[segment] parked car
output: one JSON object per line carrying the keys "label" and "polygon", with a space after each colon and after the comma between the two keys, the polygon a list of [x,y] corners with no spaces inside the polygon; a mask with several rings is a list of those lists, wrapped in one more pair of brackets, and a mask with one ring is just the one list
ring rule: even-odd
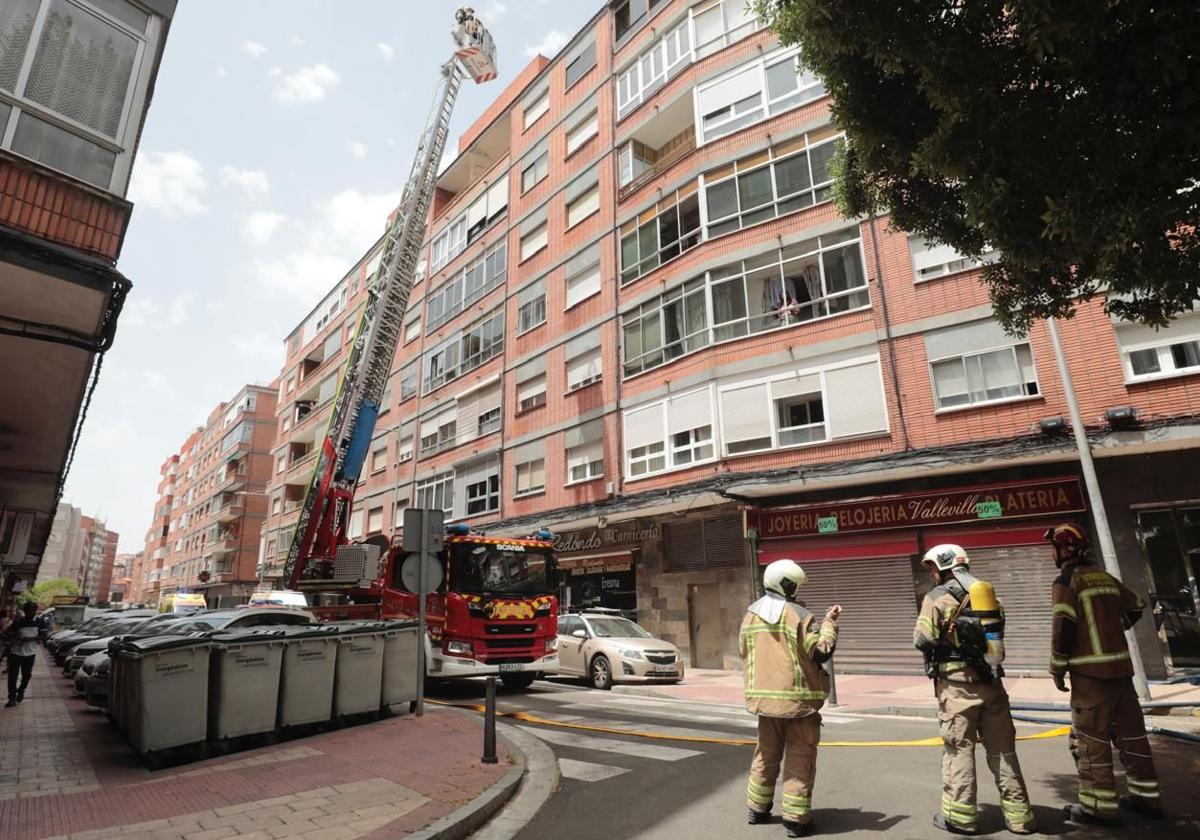
{"label": "parked car", "polygon": [[104,649],[111,638],[132,633],[141,625],[147,621],[147,617],[138,617],[107,623],[91,633],[79,634],[59,647],[55,661],[61,661],[64,677],[73,678],[80,665],[87,656],[98,650]]}
{"label": "parked car", "polygon": [[674,645],[653,637],[639,625],[614,610],[586,610],[582,612],[559,615],[558,623],[559,675],[585,677],[598,689],[608,689],[615,683],[676,683],[684,678],[684,667],[678,650]]}
{"label": "parked car", "polygon": [[144,618],[132,619],[129,627],[121,624],[107,628],[111,634],[80,643],[73,650],[65,662],[64,675],[74,678],[76,694],[82,696],[85,692],[86,679],[92,671],[86,669],[89,661],[99,654],[107,655],[108,643],[121,636],[145,637],[172,634],[172,625],[179,623],[184,616],[172,614],[159,614]]}
{"label": "parked car", "polygon": [[273,606],[287,606],[305,608],[309,605],[307,599],[303,592],[289,590],[256,590],[251,595],[248,606],[252,607]]}
{"label": "parked car", "polygon": [[72,649],[80,643],[111,634],[108,629],[118,624],[147,618],[157,614],[154,610],[128,612],[123,615],[107,614],[86,622],[77,629],[53,634],[47,642],[47,648],[56,663],[61,666]]}

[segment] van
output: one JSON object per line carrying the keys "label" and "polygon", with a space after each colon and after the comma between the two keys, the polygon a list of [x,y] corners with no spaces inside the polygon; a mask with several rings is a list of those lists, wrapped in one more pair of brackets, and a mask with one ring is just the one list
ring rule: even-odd
{"label": "van", "polygon": [[259,590],[252,593],[248,605],[252,607],[273,606],[287,606],[304,608],[308,607],[306,596],[301,592],[289,590]]}
{"label": "van", "polygon": [[203,595],[198,593],[172,593],[162,597],[159,603],[159,613],[187,614],[207,609],[206,601]]}

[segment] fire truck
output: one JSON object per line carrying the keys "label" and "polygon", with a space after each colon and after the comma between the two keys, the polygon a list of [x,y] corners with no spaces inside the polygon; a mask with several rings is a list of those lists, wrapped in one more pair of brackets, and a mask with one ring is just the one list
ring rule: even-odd
{"label": "fire truck", "polygon": [[[354,495],[372,439],[412,288],[454,105],[464,75],[480,83],[496,78],[495,42],[469,7],[455,12],[453,55],[441,67],[435,95],[399,205],[386,232],[379,267],[368,282],[367,299],[340,381],[284,568],[286,586],[306,593],[324,618],[413,617],[419,612],[417,585],[403,574],[410,554],[386,539],[381,543],[350,543],[347,531]],[[544,533],[523,540],[491,537],[454,525],[436,556],[442,581],[436,591],[427,595],[426,672],[435,678],[499,674],[508,686],[526,687],[538,672],[557,672],[557,583],[551,536]]]}

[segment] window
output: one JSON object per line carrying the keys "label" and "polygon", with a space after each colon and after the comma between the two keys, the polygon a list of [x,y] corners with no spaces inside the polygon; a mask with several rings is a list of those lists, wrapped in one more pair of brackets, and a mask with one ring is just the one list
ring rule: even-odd
{"label": "window", "polygon": [[1018,345],[967,355],[930,361],[938,409],[944,409],[1037,395],[1039,391],[1030,345],[1024,342]]}
{"label": "window", "polygon": [[518,310],[518,322],[517,335],[522,334],[546,322],[546,308],[545,279],[543,278],[531,284],[517,294]]}
{"label": "window", "polygon": [[382,507],[373,508],[368,511],[366,531],[369,534],[378,533],[382,531],[383,525],[383,508]]}
{"label": "window", "polygon": [[564,436],[564,443],[566,448],[567,484],[589,481],[602,477],[604,473],[604,454],[603,449],[604,427],[603,420],[595,420],[567,430]]}
{"label": "window", "polygon": [[408,343],[420,336],[421,329],[420,316],[418,311],[405,325],[404,343]]}
{"label": "window", "polygon": [[570,340],[566,344],[566,379],[568,392],[574,391],[600,381],[602,377],[601,331],[597,328],[583,335]]}
{"label": "window", "polygon": [[566,264],[566,308],[570,308],[601,291],[601,276],[599,243],[591,246],[569,259]]}
{"label": "window", "polygon": [[320,383],[318,395],[318,403],[323,404],[333,398],[337,390],[338,378],[337,374],[333,374]]}
{"label": "window", "polygon": [[547,233],[547,225],[544,221],[540,226],[533,229],[529,233],[522,236],[520,242],[520,256],[522,261],[525,261],[546,247],[548,242]]}
{"label": "window", "polygon": [[416,494],[416,507],[422,509],[441,509],[448,516],[453,515],[454,491],[454,475],[451,471],[418,481],[415,486]]}
{"label": "window", "polygon": [[825,439],[824,412],[822,397],[818,387],[813,393],[775,397],[774,403],[779,441],[782,446],[787,446],[813,442]]}
{"label": "window", "polygon": [[524,129],[528,129],[542,116],[548,112],[549,108],[549,100],[548,91],[544,91],[535,99],[524,107]]}
{"label": "window", "polygon": [[476,483],[467,485],[467,515],[475,515],[499,510],[499,476],[495,475]]}
{"label": "window", "polygon": [[480,236],[501,214],[507,208],[508,198],[508,176],[507,172],[485,191],[478,195],[468,208],[466,214],[466,222],[467,226],[466,239],[467,244],[475,242]]}
{"label": "window", "polygon": [[696,135],[702,145],[758,122],[824,96],[826,92],[819,79],[801,65],[798,51],[793,48],[754,59],[719,78],[699,85],[695,91],[697,120]]}
{"label": "window", "polygon": [[567,129],[566,140],[566,152],[569,157],[580,149],[590,139],[598,134],[598,111],[593,110]]}
{"label": "window", "polygon": [[419,370],[419,364],[418,360],[414,360],[401,369],[400,374],[400,400],[403,401],[417,394],[417,378]]}
{"label": "window", "polygon": [[407,423],[401,427],[398,448],[398,462],[403,463],[412,459],[414,447],[414,428],[412,423]]}
{"label": "window", "polygon": [[701,239],[701,223],[699,197],[696,183],[687,185],[621,226],[621,283],[628,283],[698,245]]}
{"label": "window", "polygon": [[457,514],[465,517],[497,512],[500,507],[500,474],[498,461],[493,458],[455,467],[455,483],[459,489],[456,493],[460,499],[461,511]]}
{"label": "window", "polygon": [[387,446],[384,445],[373,450],[371,457],[371,466],[370,470],[372,474],[383,471],[387,465]]}
{"label": "window", "polygon": [[664,454],[664,445],[661,441],[638,447],[634,447],[629,450],[629,474],[634,477],[664,470],[666,463]]}
{"label": "window", "polygon": [[572,201],[567,206],[567,228],[573,227],[599,210],[599,184],[595,184],[586,191]]}
{"label": "window", "polygon": [[501,427],[501,409],[497,407],[478,414],[477,429],[477,435],[481,437],[496,431]]}
{"label": "window", "polygon": [[364,516],[364,511],[360,510],[355,510],[350,514],[347,527],[347,538],[354,539],[360,538],[363,534]]}
{"label": "window", "polygon": [[456,442],[457,424],[457,417],[455,409],[423,420],[420,425],[421,453],[424,457],[454,446]]}
{"label": "window", "polygon": [[457,399],[457,413],[458,443],[463,443],[497,430],[500,425],[500,413],[502,390],[500,378],[498,375],[481,386],[474,387],[460,394]]}
{"label": "window", "polygon": [[12,121],[12,151],[116,194],[123,191],[129,158],[141,126],[141,115],[131,106],[149,84],[161,23],[125,0],[97,3],[98,11],[63,0],[12,0],[0,14],[0,88],[15,100],[15,106],[0,101],[0,139],[7,134],[1,130]]}
{"label": "window", "polygon": [[534,443],[521,446],[513,450],[513,462],[515,466],[515,492],[517,496],[539,492],[545,490],[545,465],[544,454],[545,444],[543,440]]}
{"label": "window", "polygon": [[619,187],[626,187],[642,174],[654,168],[656,154],[654,150],[635,140],[631,140],[620,148],[618,156],[618,165]]}
{"label": "window", "polygon": [[652,44],[637,60],[618,76],[618,120],[632,111],[652,93],[657,90],[672,76],[691,62],[693,58],[691,47],[691,19],[686,19]]}
{"label": "window", "polygon": [[426,305],[426,334],[431,333],[476,301],[505,282],[507,271],[507,244],[503,242],[464,268],[461,274],[456,274],[428,298]]}
{"label": "window", "polygon": [[672,461],[674,466],[681,466],[710,459],[714,453],[712,426],[704,426],[699,428],[672,434]]}
{"label": "window", "polygon": [[287,452],[279,454],[276,458],[276,474],[282,474],[287,469]]}
{"label": "window", "polygon": [[437,271],[465,248],[467,243],[467,215],[464,213],[455,219],[435,237],[431,245],[432,257],[432,271]]}
{"label": "window", "polygon": [[710,238],[772,219],[829,200],[832,196],[831,159],[844,140],[824,132],[801,137],[776,146],[767,153],[760,153],[704,175],[707,220],[706,236]]}
{"label": "window", "polygon": [[543,355],[517,368],[516,376],[518,412],[528,411],[546,404],[545,356]]}
{"label": "window", "polygon": [[664,470],[667,465],[664,440],[665,428],[665,408],[663,403],[656,403],[651,405],[626,411],[624,416],[627,475],[632,478],[643,476]]}
{"label": "window", "polygon": [[565,71],[565,86],[568,90],[584,76],[597,63],[596,50],[596,43],[594,38],[581,47],[577,47],[567,59]]}
{"label": "window", "polygon": [[503,350],[504,330],[504,313],[501,307],[460,334],[448,339],[426,353],[423,360],[422,388],[424,393],[428,393],[434,389],[467,373],[499,354]]}
{"label": "window", "polygon": [[282,504],[282,496],[273,496],[271,502],[271,511],[272,515],[277,515],[281,512]]}
{"label": "window", "polygon": [[977,259],[962,256],[950,246],[928,242],[919,236],[913,235],[908,240],[914,268],[915,281],[920,282],[976,268],[999,259],[999,252],[989,248]]}
{"label": "window", "polygon": [[631,376],[667,363],[673,359],[708,345],[710,341],[709,325],[706,309],[704,278],[697,278],[665,293],[624,314],[622,319],[624,364],[625,376]]}
{"label": "window", "polygon": [[549,159],[548,152],[544,152],[523,168],[521,175],[522,193],[527,192],[548,176],[548,163]]}

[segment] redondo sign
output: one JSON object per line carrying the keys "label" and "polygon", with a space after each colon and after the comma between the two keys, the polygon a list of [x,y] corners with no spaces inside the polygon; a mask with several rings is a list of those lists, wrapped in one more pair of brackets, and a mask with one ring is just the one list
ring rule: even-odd
{"label": "redondo sign", "polygon": [[[404,561],[401,570],[401,580],[408,591],[420,594],[428,594],[434,591],[441,585],[443,578],[443,570],[440,562],[431,554],[413,554]],[[419,591],[420,562],[425,563],[425,587],[423,592]]]}

